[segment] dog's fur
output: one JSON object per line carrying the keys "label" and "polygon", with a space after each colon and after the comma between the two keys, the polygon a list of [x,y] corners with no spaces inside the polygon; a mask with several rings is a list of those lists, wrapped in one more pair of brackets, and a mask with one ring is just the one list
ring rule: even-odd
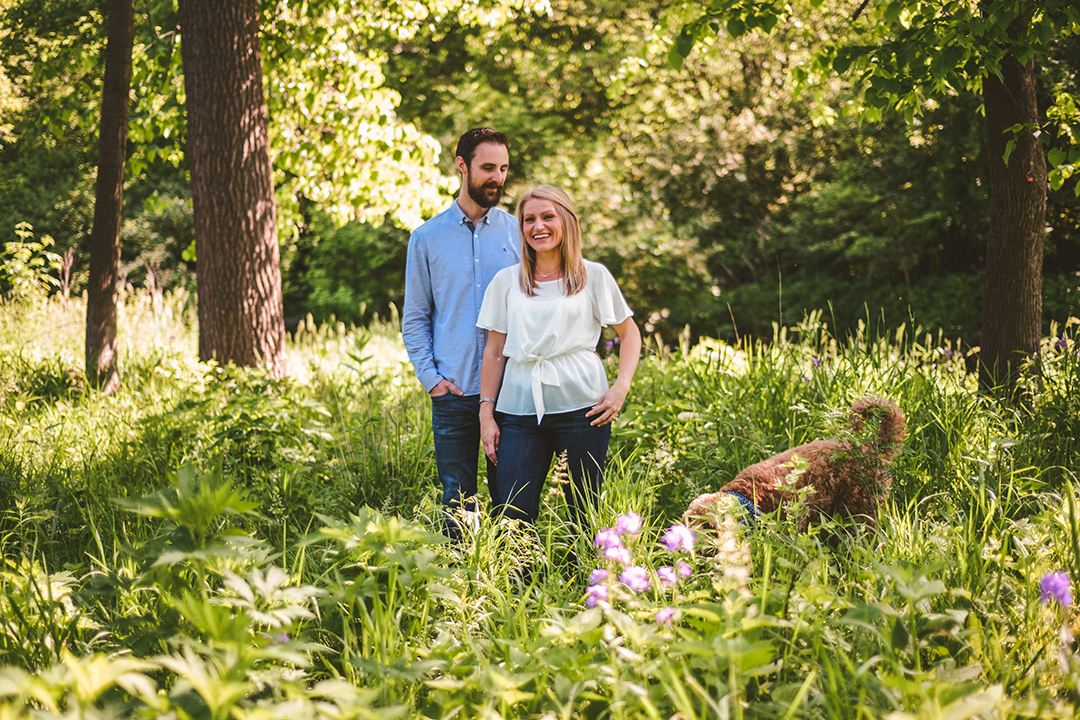
{"label": "dog's fur", "polygon": [[[783,516],[790,502],[802,493],[805,509],[798,519],[798,529],[803,532],[812,524],[834,517],[875,525],[878,505],[884,497],[890,483],[887,467],[899,453],[906,433],[904,413],[893,403],[885,399],[867,397],[855,402],[848,418],[853,432],[859,434],[865,425],[877,422],[877,433],[861,446],[845,440],[816,440],[785,451],[745,469],[717,492],[701,495],[692,502],[684,515],[684,523],[718,530],[724,514],[731,511],[733,498],[724,493],[737,493],[752,501],[760,513],[769,514],[780,508]],[[793,456],[806,460],[810,464],[792,483],[788,478],[794,469]],[[813,490],[799,493],[805,487]]]}

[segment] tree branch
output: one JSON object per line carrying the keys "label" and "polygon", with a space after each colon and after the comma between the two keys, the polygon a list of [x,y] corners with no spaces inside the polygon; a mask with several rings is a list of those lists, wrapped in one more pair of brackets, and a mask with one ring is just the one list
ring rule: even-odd
{"label": "tree branch", "polygon": [[851,18],[851,22],[855,22],[866,8],[870,0],[863,0],[863,1]]}

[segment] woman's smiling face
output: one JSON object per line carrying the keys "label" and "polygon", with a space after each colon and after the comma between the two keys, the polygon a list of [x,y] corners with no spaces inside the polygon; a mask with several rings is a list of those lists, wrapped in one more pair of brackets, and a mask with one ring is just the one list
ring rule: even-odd
{"label": "woman's smiling face", "polygon": [[523,205],[522,222],[522,230],[528,243],[538,255],[558,249],[563,239],[563,226],[554,204],[550,200],[531,198]]}

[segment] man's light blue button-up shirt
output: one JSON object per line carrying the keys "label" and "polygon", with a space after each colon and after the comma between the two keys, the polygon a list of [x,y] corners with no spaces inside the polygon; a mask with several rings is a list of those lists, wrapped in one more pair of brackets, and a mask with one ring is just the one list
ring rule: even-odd
{"label": "man's light blue button-up shirt", "polygon": [[450,207],[415,230],[410,239],[407,258],[405,299],[402,323],[402,336],[416,375],[427,392],[443,379],[449,379],[467,395],[479,394],[482,356],[487,332],[477,328],[476,323],[486,288],[496,272],[521,260],[517,218],[498,208],[493,208],[470,230],[467,217],[456,201]]}

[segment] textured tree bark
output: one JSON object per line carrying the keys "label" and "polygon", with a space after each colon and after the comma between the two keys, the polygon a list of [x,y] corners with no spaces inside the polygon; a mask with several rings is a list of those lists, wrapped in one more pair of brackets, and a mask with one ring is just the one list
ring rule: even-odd
{"label": "textured tree bark", "polygon": [[264,95],[256,0],[179,0],[187,115],[187,136],[196,238],[200,359],[245,366],[264,365],[274,378],[284,375],[284,323],[272,175],[268,145],[266,104]]}
{"label": "textured tree bark", "polygon": [[[1002,387],[1010,391],[1015,385],[1020,364],[1039,355],[1042,312],[1042,275],[1048,171],[1044,150],[1032,131],[1039,124],[1033,60],[1023,64],[1010,55],[1001,62],[1002,80],[991,75],[985,79],[983,90],[988,137],[991,208],[990,231],[987,251],[980,359],[980,380],[984,387]],[[1016,144],[1007,165],[1003,159],[1009,140],[1016,138]],[[1010,36],[1017,37],[1023,28],[1019,18],[1009,29]],[[1024,123],[1031,127],[1013,135],[1008,128]]]}
{"label": "textured tree bark", "polygon": [[119,374],[116,362],[117,344],[117,288],[120,259],[124,171],[126,156],[127,123],[132,61],[134,0],[110,0],[108,7],[108,21],[101,119],[100,123],[94,218],[90,241],[90,256],[85,345],[86,374],[89,383],[107,393],[113,392],[119,385]]}

